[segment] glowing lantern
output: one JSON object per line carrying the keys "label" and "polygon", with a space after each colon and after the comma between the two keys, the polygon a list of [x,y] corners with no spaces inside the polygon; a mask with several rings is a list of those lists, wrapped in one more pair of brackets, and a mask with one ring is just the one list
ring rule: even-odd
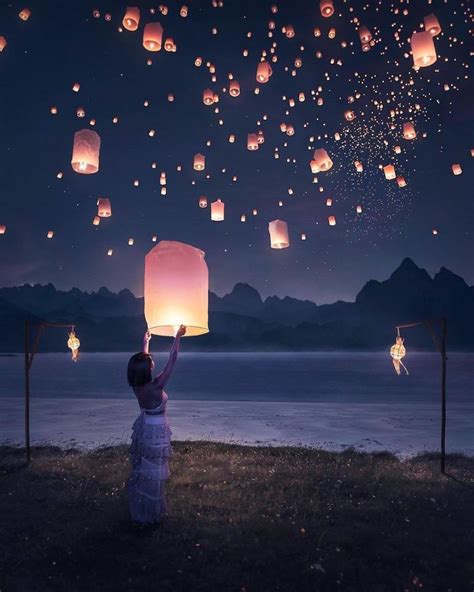
{"label": "glowing lantern", "polygon": [[229,93],[232,97],[236,97],[240,95],[240,86],[238,81],[234,80],[233,79],[230,83],[229,88]]}
{"label": "glowing lantern", "polygon": [[405,178],[402,176],[397,176],[396,179],[398,186],[398,187],[402,188],[406,186],[407,184]]}
{"label": "glowing lantern", "polygon": [[217,201],[211,203],[211,220],[214,221],[223,221],[224,219],[224,210],[225,204],[219,199],[215,200]]}
{"label": "glowing lantern", "polygon": [[437,236],[438,234],[438,230],[436,229],[432,229],[432,232],[433,236]]}
{"label": "glowing lantern", "polygon": [[334,39],[336,35],[336,30],[335,28],[331,28],[328,32],[328,38],[330,39]]}
{"label": "glowing lantern", "polygon": [[80,84],[76,82],[76,84],[75,82],[72,88],[73,92],[79,92],[80,88]]}
{"label": "glowing lantern", "polygon": [[153,235],[152,240],[152,242],[156,242],[157,240],[157,236],[155,235]]}
{"label": "glowing lantern", "polygon": [[358,31],[360,40],[362,44],[369,44],[372,39],[372,35],[370,31],[367,26],[363,25],[359,27]]}
{"label": "glowing lantern", "polygon": [[72,359],[74,362],[78,362],[79,356],[80,341],[75,334],[74,328],[73,330],[72,328],[68,336],[67,346],[71,349]]}
{"label": "glowing lantern", "polygon": [[165,41],[164,45],[165,51],[170,52],[175,52],[176,50],[176,46],[174,42],[173,38],[167,38]]}
{"label": "glowing lantern", "polygon": [[212,90],[208,89],[207,89],[203,91],[203,103],[208,106],[212,105],[214,102],[214,94]]}
{"label": "glowing lantern", "polygon": [[363,166],[361,162],[357,161],[355,161],[354,164],[357,172],[363,172]]}
{"label": "glowing lantern", "polygon": [[163,29],[159,21],[154,23],[147,23],[145,26],[143,36],[143,47],[149,51],[156,52],[161,50],[162,42]]}
{"label": "glowing lantern", "polygon": [[208,204],[207,199],[205,196],[201,196],[199,199],[199,207],[202,208],[206,208]]}
{"label": "glowing lantern", "polygon": [[435,37],[441,33],[441,27],[437,18],[433,13],[432,13],[424,17],[424,25],[425,31],[429,32],[431,36]]}
{"label": "glowing lantern", "polygon": [[21,10],[19,14],[19,18],[24,21],[27,21],[29,18],[31,14],[31,11],[27,8],[25,8]]}
{"label": "glowing lantern", "polygon": [[267,83],[272,74],[272,69],[270,65],[267,61],[263,61],[258,64],[256,78],[257,82],[262,83]]}
{"label": "glowing lantern", "polygon": [[328,224],[331,226],[335,226],[336,224],[336,217],[332,215],[330,216],[328,216]]}
{"label": "glowing lantern", "polygon": [[320,0],[320,11],[322,16],[327,18],[333,15],[334,11],[333,1],[331,0]]}
{"label": "glowing lantern", "polygon": [[269,223],[268,228],[270,236],[270,244],[272,249],[281,249],[289,247],[289,243],[288,226],[285,221],[278,220],[274,220]]}
{"label": "glowing lantern", "polygon": [[0,36],[0,52],[2,52],[5,48],[7,46],[7,42],[4,36]]}
{"label": "glowing lantern", "polygon": [[194,159],[193,166],[194,170],[201,171],[205,169],[205,156],[199,153],[198,153],[194,155]]}
{"label": "glowing lantern", "polygon": [[396,154],[400,154],[401,152],[401,147],[398,145],[394,147],[394,150]]}
{"label": "glowing lantern", "polygon": [[134,244],[134,240],[133,238],[129,238],[128,240],[128,244],[129,246],[133,246]]}
{"label": "glowing lantern", "polygon": [[387,165],[383,167],[383,168],[385,176],[386,179],[389,180],[395,179],[396,177],[395,169],[393,165]]}
{"label": "glowing lantern", "polygon": [[54,231],[50,230],[47,233],[47,238],[49,239],[53,238],[54,235]]}
{"label": "glowing lantern", "polygon": [[302,233],[301,236],[301,240],[304,241],[308,238],[307,237],[305,233]]}
{"label": "glowing lantern", "polygon": [[326,150],[324,149],[316,149],[313,154],[313,158],[320,172],[324,172],[330,170],[333,165],[333,163]]}
{"label": "glowing lantern", "polygon": [[85,117],[85,112],[84,108],[80,107],[76,109],[76,114],[78,118],[82,118]]}
{"label": "glowing lantern", "polygon": [[310,163],[311,172],[314,174],[316,174],[321,171],[320,170],[317,161],[313,160],[311,160]]}
{"label": "glowing lantern", "polygon": [[86,129],[75,132],[72,159],[71,164],[74,171],[83,174],[91,174],[96,173],[99,169],[99,160],[101,140],[99,135],[94,131]]}
{"label": "glowing lantern", "polygon": [[97,202],[98,210],[98,215],[100,218],[109,217],[112,215],[111,207],[111,203],[109,198],[105,198],[101,197],[102,198],[98,198]]}
{"label": "glowing lantern", "polygon": [[462,174],[462,169],[460,164],[453,164],[452,167],[452,171],[454,175],[458,175]]}
{"label": "glowing lantern", "polygon": [[140,19],[140,9],[137,7],[127,7],[125,15],[123,19],[122,24],[125,29],[129,31],[137,31]]}
{"label": "glowing lantern", "polygon": [[183,5],[180,10],[180,16],[184,18],[187,17],[188,13],[188,7],[185,5]]}
{"label": "glowing lantern", "polygon": [[289,136],[293,136],[295,133],[294,126],[290,124],[286,125],[286,134]]}
{"label": "glowing lantern", "polygon": [[400,366],[404,367],[403,368],[408,376],[408,371],[401,360],[406,354],[406,350],[404,346],[404,339],[400,336],[398,328],[397,333],[396,340],[395,344],[391,347],[390,351],[390,355],[392,358],[393,365],[397,374],[400,375]]}
{"label": "glowing lantern", "polygon": [[259,145],[258,141],[258,137],[257,134],[253,133],[249,133],[247,137],[247,149],[251,151],[258,150]]}
{"label": "glowing lantern", "polygon": [[242,214],[240,218],[241,223],[242,222],[246,222],[246,215],[244,214]]}
{"label": "glowing lantern", "polygon": [[6,225],[2,224],[0,224],[0,235],[4,235],[6,232]]}
{"label": "glowing lantern", "polygon": [[292,25],[288,25],[284,27],[283,26],[283,31],[287,38],[293,38],[295,35],[295,31],[293,26]]}
{"label": "glowing lantern", "polygon": [[346,110],[344,113],[344,116],[347,121],[352,121],[355,119],[355,115],[354,111],[350,110]]}
{"label": "glowing lantern", "polygon": [[403,135],[404,139],[410,140],[416,138],[416,131],[412,122],[407,122],[403,124]]}
{"label": "glowing lantern", "polygon": [[93,220],[93,225],[95,226],[99,226],[100,222],[100,218],[99,216],[95,216]]}
{"label": "glowing lantern", "polygon": [[357,205],[356,208],[356,212],[357,214],[361,214],[362,212],[362,207],[361,205]]}
{"label": "glowing lantern", "polygon": [[263,144],[265,140],[264,135],[264,134],[263,130],[259,130],[257,134],[257,140],[258,144]]}
{"label": "glowing lantern", "polygon": [[112,256],[113,254],[113,249],[108,249],[107,254],[107,256]]}
{"label": "glowing lantern", "polygon": [[413,57],[414,65],[418,67],[426,67],[431,65],[437,61],[437,57],[432,35],[428,31],[413,33],[410,41]]}
{"label": "glowing lantern", "polygon": [[327,198],[326,201],[326,206],[331,207],[333,202],[332,198]]}

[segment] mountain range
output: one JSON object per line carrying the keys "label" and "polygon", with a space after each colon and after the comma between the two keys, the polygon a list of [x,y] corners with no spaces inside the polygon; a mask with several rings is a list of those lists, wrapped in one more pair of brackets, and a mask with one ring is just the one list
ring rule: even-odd
{"label": "mountain range", "polygon": [[[184,339],[182,350],[256,350],[385,350],[394,341],[395,325],[419,320],[446,317],[448,324],[448,349],[474,351],[474,290],[460,277],[443,267],[433,277],[407,257],[386,281],[368,280],[353,302],[338,301],[332,304],[320,305],[308,300],[271,296],[264,300],[256,289],[245,283],[237,283],[231,292],[221,297],[209,291],[209,323],[210,333],[193,339]],[[137,298],[127,289],[114,293],[103,287],[96,292],[88,293],[75,288],[68,291],[57,290],[53,285],[25,285],[17,287],[0,288],[0,352],[22,352],[24,345],[24,322],[27,317],[34,323],[44,320],[61,323],[75,323],[83,351],[133,351],[139,348],[146,326],[143,311],[143,298]],[[407,347],[414,349],[434,349],[429,332],[420,327],[404,333]],[[51,329],[42,336],[41,351],[65,351],[65,330]],[[154,351],[169,348],[169,340],[155,339],[153,346]]]}

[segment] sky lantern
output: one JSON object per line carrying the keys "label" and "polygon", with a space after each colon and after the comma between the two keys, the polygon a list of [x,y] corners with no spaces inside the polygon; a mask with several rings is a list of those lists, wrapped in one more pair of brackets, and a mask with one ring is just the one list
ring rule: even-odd
{"label": "sky lantern", "polygon": [[258,149],[259,147],[258,138],[257,134],[253,133],[249,133],[247,136],[247,149],[251,151],[259,150]]}
{"label": "sky lantern", "polygon": [[462,174],[462,168],[460,164],[453,164],[451,168],[452,168],[452,170],[453,174],[457,176],[458,175]]}
{"label": "sky lantern", "polygon": [[438,36],[441,32],[441,27],[437,18],[435,14],[432,13],[424,17],[424,25],[425,31],[429,32],[432,37]]}
{"label": "sky lantern", "polygon": [[362,207],[361,205],[357,205],[356,208],[356,212],[357,214],[361,214],[362,212]]}
{"label": "sky lantern", "polygon": [[207,199],[205,196],[201,196],[199,199],[199,207],[202,208],[206,208],[208,204]]}
{"label": "sky lantern", "polygon": [[359,161],[354,161],[354,165],[356,169],[357,172],[363,172],[363,164]]}
{"label": "sky lantern", "polygon": [[408,376],[408,371],[401,360],[406,356],[406,350],[404,346],[404,339],[400,335],[398,328],[397,333],[396,340],[395,344],[391,347],[390,351],[390,355],[397,375],[400,375],[400,366],[403,367]]}
{"label": "sky lantern", "polygon": [[217,201],[211,203],[211,220],[214,221],[223,221],[224,219],[224,210],[225,204],[219,199],[215,200]]}
{"label": "sky lantern", "polygon": [[82,118],[85,117],[85,112],[84,108],[80,107],[76,109],[76,115],[78,118]]}
{"label": "sky lantern", "polygon": [[113,254],[113,249],[108,249],[107,252],[107,256],[112,256]]}
{"label": "sky lantern", "polygon": [[288,226],[286,222],[277,219],[269,222],[268,228],[270,236],[270,244],[272,249],[279,249],[288,248],[290,243],[289,242]]}
{"label": "sky lantern", "polygon": [[313,154],[313,158],[317,165],[319,171],[324,172],[330,170],[333,165],[333,163],[326,150],[324,149],[316,149]]}
{"label": "sky lantern", "polygon": [[52,239],[54,236],[54,231],[50,230],[47,233],[47,237],[48,239]]}
{"label": "sky lantern", "polygon": [[194,170],[201,171],[205,169],[205,156],[199,153],[198,153],[194,155],[194,159],[193,166]]}
{"label": "sky lantern", "polygon": [[133,238],[129,238],[128,240],[128,244],[129,246],[133,246],[134,244],[134,240]]}
{"label": "sky lantern", "polygon": [[79,92],[80,88],[80,83],[77,82],[73,84],[72,88],[73,92]]}
{"label": "sky lantern", "polygon": [[386,180],[391,180],[396,178],[396,175],[394,166],[390,164],[383,167],[384,172]]}
{"label": "sky lantern", "polygon": [[212,90],[208,89],[207,89],[203,91],[203,103],[208,106],[212,105],[214,102],[214,94]]}
{"label": "sky lantern", "polygon": [[414,65],[418,67],[426,67],[435,63],[437,59],[437,56],[433,38],[430,32],[424,31],[422,32],[417,32],[413,33],[410,42],[413,57]]}
{"label": "sky lantern", "polygon": [[0,235],[4,235],[6,232],[6,225],[2,224],[0,224]]}
{"label": "sky lantern", "polygon": [[180,10],[180,16],[184,18],[186,18],[188,14],[188,7],[185,5],[183,5]]}
{"label": "sky lantern", "polygon": [[401,152],[401,147],[398,145],[397,144],[394,148],[394,150],[396,154],[400,154]]}
{"label": "sky lantern", "polygon": [[267,61],[263,61],[258,64],[257,69],[256,78],[257,82],[262,83],[267,83],[272,74],[272,69],[270,65]]}
{"label": "sky lantern", "polygon": [[295,130],[293,125],[291,124],[287,124],[286,127],[286,133],[288,136],[292,136],[295,134]]}
{"label": "sky lantern", "polygon": [[334,11],[333,1],[331,0],[320,0],[320,11],[322,16],[326,18],[330,17],[333,15]]}
{"label": "sky lantern", "polygon": [[236,97],[240,95],[240,85],[238,81],[236,80],[231,80],[229,86],[229,93],[232,97]]}
{"label": "sky lantern", "polygon": [[144,299],[145,316],[148,328],[152,334],[166,336],[175,336],[180,324],[187,326],[186,337],[201,335],[209,332],[208,325],[208,304],[209,274],[203,251],[190,245],[175,241],[161,241],[150,250],[145,258]]}
{"label": "sky lantern", "polygon": [[4,36],[0,36],[0,52],[2,52],[5,48],[7,46],[7,42],[5,37]]}
{"label": "sky lantern", "polygon": [[326,201],[326,205],[327,207],[331,207],[333,203],[333,202],[332,198],[327,198]]}
{"label": "sky lantern", "polygon": [[241,223],[246,222],[246,215],[244,214],[242,214],[240,218],[240,221],[243,222]]}
{"label": "sky lantern", "polygon": [[109,198],[105,198],[101,197],[97,199],[98,212],[98,216],[102,218],[105,217],[110,217],[112,214],[111,207],[111,203]]}
{"label": "sky lantern", "polygon": [[95,226],[99,226],[100,224],[100,217],[98,216],[94,216],[94,218],[92,224]]}
{"label": "sky lantern", "polygon": [[416,131],[413,123],[411,122],[406,122],[404,123],[403,124],[403,135],[404,139],[410,140],[416,138]]}
{"label": "sky lantern", "polygon": [[27,21],[31,15],[31,13],[30,9],[26,8],[25,8],[21,10],[19,14],[19,18],[24,21]]}
{"label": "sky lantern", "polygon": [[67,346],[71,349],[72,359],[74,362],[78,362],[79,356],[80,341],[75,334],[74,328],[71,328],[71,330],[68,336]]}
{"label": "sky lantern", "polygon": [[145,49],[152,52],[156,52],[161,50],[162,43],[163,29],[159,22],[153,23],[146,23],[143,34],[143,45]]}
{"label": "sky lantern", "polygon": [[336,224],[336,217],[333,215],[329,216],[328,217],[328,222],[329,226],[335,226]]}
{"label": "sky lantern", "polygon": [[344,116],[347,121],[352,121],[355,119],[355,115],[354,111],[350,110],[345,110],[344,112]]}
{"label": "sky lantern", "polygon": [[360,40],[362,44],[369,44],[372,39],[372,35],[370,31],[367,26],[363,25],[359,27],[358,31]]}
{"label": "sky lantern", "polygon": [[286,35],[287,38],[292,38],[295,36],[295,32],[294,27],[290,24],[288,25],[287,25],[282,28],[282,32]]}
{"label": "sky lantern", "polygon": [[137,7],[127,7],[122,23],[124,28],[129,31],[135,31],[138,29],[140,18],[140,9]]}
{"label": "sky lantern", "polygon": [[97,132],[88,129],[84,129],[75,133],[72,158],[71,164],[74,171],[83,174],[91,174],[96,173],[99,169],[99,160],[101,140]]}

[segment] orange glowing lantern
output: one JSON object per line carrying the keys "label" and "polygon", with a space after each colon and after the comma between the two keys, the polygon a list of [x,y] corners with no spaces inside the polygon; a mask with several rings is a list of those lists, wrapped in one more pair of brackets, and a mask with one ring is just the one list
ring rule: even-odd
{"label": "orange glowing lantern", "polygon": [[99,169],[99,164],[100,146],[101,142],[100,137],[95,131],[84,129],[75,133],[72,158],[71,164],[74,171],[83,174],[91,174],[96,173]]}
{"label": "orange glowing lantern", "polygon": [[405,122],[403,125],[403,135],[404,139],[410,140],[416,138],[416,131],[414,127],[414,124],[410,122]]}
{"label": "orange glowing lantern", "polygon": [[397,176],[396,179],[398,187],[402,188],[406,186],[407,184],[405,178],[402,176]]}
{"label": "orange glowing lantern", "polygon": [[257,82],[262,83],[267,83],[272,74],[272,69],[270,65],[267,61],[263,61],[258,64],[257,70],[256,77]]}
{"label": "orange glowing lantern", "polygon": [[79,92],[80,88],[80,83],[76,83],[78,82],[74,83],[73,87],[72,88],[73,92]]}
{"label": "orange glowing lantern", "polygon": [[333,215],[329,216],[328,217],[328,224],[331,226],[335,226],[336,224],[336,217]]}
{"label": "orange glowing lantern", "polygon": [[279,249],[288,248],[290,243],[289,242],[288,226],[286,222],[277,219],[269,222],[268,228],[270,236],[270,245],[272,249]]}
{"label": "orange glowing lantern", "polygon": [[326,206],[331,207],[333,202],[332,198],[327,198],[326,201]]}
{"label": "orange glowing lantern", "polygon": [[127,7],[125,15],[123,19],[122,24],[125,29],[129,31],[135,31],[138,29],[140,18],[140,9],[137,7]]}
{"label": "orange glowing lantern", "polygon": [[326,150],[324,149],[316,149],[313,154],[313,158],[319,170],[319,171],[323,172],[327,171],[331,169],[333,165],[333,163]]}
{"label": "orange glowing lantern", "polygon": [[153,23],[146,23],[143,34],[143,45],[145,49],[152,52],[156,52],[161,50],[162,43],[163,29],[159,22]]}
{"label": "orange glowing lantern", "polygon": [[31,13],[30,9],[26,8],[25,8],[21,10],[19,14],[19,18],[24,21],[27,21],[31,15]]}
{"label": "orange glowing lantern", "polygon": [[71,330],[68,336],[67,346],[71,349],[72,359],[74,362],[78,362],[79,356],[80,341],[75,334],[75,332],[73,328],[71,328]]}
{"label": "orange glowing lantern", "polygon": [[249,133],[247,137],[247,149],[251,151],[259,150],[258,149],[259,147],[258,138],[257,134],[253,133]]}
{"label": "orange glowing lantern", "polygon": [[229,93],[232,97],[236,97],[240,95],[240,85],[238,81],[236,80],[231,80],[229,86]]}
{"label": "orange glowing lantern", "polygon": [[400,375],[400,367],[403,367],[408,376],[408,371],[401,360],[406,356],[406,350],[404,346],[404,339],[400,335],[398,328],[397,333],[396,340],[395,344],[391,347],[390,351],[390,355],[397,375]]}
{"label": "orange glowing lantern", "polygon": [[216,222],[225,220],[224,219],[224,214],[225,204],[219,199],[215,200],[217,201],[211,203],[211,220]]}
{"label": "orange glowing lantern", "polygon": [[322,16],[327,18],[332,16],[334,12],[333,0],[320,0],[320,11]]}
{"label": "orange glowing lantern", "polygon": [[54,235],[54,231],[50,230],[47,233],[47,237],[48,239],[52,239]]}
{"label": "orange glowing lantern", "polygon": [[390,164],[383,167],[384,172],[386,180],[391,180],[396,178],[396,175],[394,166]]}
{"label": "orange glowing lantern", "polygon": [[430,32],[425,31],[423,32],[414,32],[410,41],[414,64],[417,67],[426,67],[435,63],[437,59],[436,50],[434,45],[433,38]]}
{"label": "orange glowing lantern", "polygon": [[214,102],[214,94],[212,90],[208,89],[207,89],[203,91],[203,103],[208,106],[212,105]]}
{"label": "orange glowing lantern", "polygon": [[100,224],[100,218],[99,216],[95,216],[92,223],[93,223],[94,226],[99,226]]}
{"label": "orange glowing lantern", "polygon": [[6,225],[2,224],[0,224],[0,235],[4,235],[6,232]]}
{"label": "orange glowing lantern", "polygon": [[424,25],[425,31],[428,31],[433,38],[441,33],[441,27],[437,18],[433,13],[432,13],[424,17]]}
{"label": "orange glowing lantern", "polygon": [[112,215],[111,204],[110,199],[101,197],[102,198],[98,198],[97,202],[98,210],[98,216],[102,218],[103,217],[109,217]]}
{"label": "orange glowing lantern", "polygon": [[357,172],[363,172],[363,164],[361,162],[357,161],[355,161],[354,164]]}
{"label": "orange glowing lantern", "polygon": [[145,269],[144,292],[145,314],[148,329],[152,334],[166,336],[175,336],[180,324],[186,325],[186,337],[201,335],[209,332],[208,325],[208,302],[209,274],[205,259],[205,253],[201,250],[185,243],[173,241],[161,241],[147,253],[145,260]]}
{"label": "orange glowing lantern", "polygon": [[346,110],[344,113],[344,116],[347,121],[352,121],[355,119],[355,115],[354,111],[350,110]]}
{"label": "orange glowing lantern", "polygon": [[0,36],[0,52],[2,52],[5,48],[7,46],[7,42],[5,37],[4,36]]}
{"label": "orange glowing lantern", "polygon": [[462,168],[460,164],[453,164],[452,167],[452,171],[454,175],[458,175],[462,174]]}
{"label": "orange glowing lantern", "polygon": [[372,35],[370,31],[367,26],[363,25],[359,27],[358,31],[360,40],[362,44],[369,44],[372,39]]}
{"label": "orange glowing lantern", "polygon": [[206,208],[208,204],[207,199],[205,196],[201,196],[199,199],[199,207],[202,208]]}
{"label": "orange glowing lantern", "polygon": [[194,170],[201,171],[205,169],[205,156],[199,153],[198,153],[194,155],[194,159],[193,166]]}

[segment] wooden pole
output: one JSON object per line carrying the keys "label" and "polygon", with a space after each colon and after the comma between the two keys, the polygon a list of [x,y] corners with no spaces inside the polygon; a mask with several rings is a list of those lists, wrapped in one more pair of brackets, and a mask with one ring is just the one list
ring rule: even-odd
{"label": "wooden pole", "polygon": [[442,369],[441,374],[441,473],[445,475],[445,452],[446,430],[446,369],[447,365],[446,346],[446,337],[447,327],[446,318],[441,318],[441,327],[442,331],[441,344]]}
{"label": "wooden pole", "polygon": [[31,458],[30,443],[30,394],[29,373],[30,369],[29,348],[29,321],[25,319],[25,414],[24,418],[25,430],[25,442],[27,461],[28,464]]}

